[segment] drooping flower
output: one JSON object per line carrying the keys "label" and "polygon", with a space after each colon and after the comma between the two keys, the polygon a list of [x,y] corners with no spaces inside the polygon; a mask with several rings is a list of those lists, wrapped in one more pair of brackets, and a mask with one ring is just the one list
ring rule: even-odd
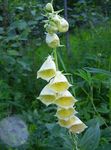
{"label": "drooping flower", "polygon": [[73,133],[78,133],[78,134],[84,131],[87,127],[80,119],[76,117],[76,120],[74,124],[70,127],[69,131]]}
{"label": "drooping flower", "polygon": [[47,60],[45,61],[37,73],[37,78],[41,78],[47,81],[48,81],[53,77],[56,75],[56,66],[53,60],[53,57],[52,56],[48,56]]}
{"label": "drooping flower", "polygon": [[60,126],[67,128],[69,128],[73,125],[75,125],[73,124],[77,122],[76,118],[78,117],[74,116],[72,117],[67,120],[59,119],[58,123],[59,123]]}
{"label": "drooping flower", "polygon": [[62,108],[59,107],[57,110],[56,115],[58,118],[59,119],[66,120],[70,119],[73,115],[77,113],[78,112],[74,109],[76,108],[70,108],[66,109]]}
{"label": "drooping flower", "polygon": [[58,28],[59,32],[67,32],[69,28],[69,23],[63,18],[61,18],[58,24]]}
{"label": "drooping flower", "polygon": [[58,36],[56,36],[58,35],[54,33],[52,34],[47,33],[46,36],[46,43],[47,43],[49,47],[54,48],[55,48],[60,46],[60,41]]}
{"label": "drooping flower", "polygon": [[53,79],[51,79],[49,84],[51,89],[55,91],[56,92],[62,92],[68,89],[71,85],[71,83],[70,85],[66,77],[59,71],[58,72],[57,70],[56,75]]}
{"label": "drooping flower", "polygon": [[59,93],[56,99],[55,104],[60,107],[63,108],[67,109],[73,107],[76,101],[77,101],[72,95],[69,91],[66,90],[66,91]]}
{"label": "drooping flower", "polygon": [[74,116],[68,120],[63,120],[59,119],[59,124],[60,126],[68,128],[70,132],[76,133],[80,133],[81,132],[86,128],[88,127],[78,118],[78,117]]}
{"label": "drooping flower", "polygon": [[84,131],[87,127],[83,122],[80,124],[74,125],[68,130],[73,133],[78,133],[78,134]]}
{"label": "drooping flower", "polygon": [[46,105],[49,106],[47,105],[53,104],[56,98],[56,93],[49,88],[47,84],[42,90],[38,98],[39,99]]}

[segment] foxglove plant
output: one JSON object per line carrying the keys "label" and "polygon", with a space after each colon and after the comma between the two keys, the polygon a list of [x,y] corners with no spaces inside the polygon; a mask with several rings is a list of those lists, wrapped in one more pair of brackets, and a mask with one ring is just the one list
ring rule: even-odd
{"label": "foxglove plant", "polygon": [[61,11],[54,11],[54,9],[52,3],[48,3],[45,7],[45,15],[47,18],[47,20],[45,20],[45,24],[44,27],[46,30],[46,42],[49,47],[53,48],[54,54],[53,56],[49,55],[46,60],[38,71],[37,74],[37,78],[40,78],[46,80],[48,83],[43,89],[40,94],[38,98],[41,102],[42,102],[47,106],[51,104],[55,104],[57,107],[57,111],[55,115],[58,119],[58,122],[61,127],[65,127],[66,128],[72,133],[79,133],[83,131],[87,127],[76,115],[77,112],[74,107],[77,100],[75,98],[68,90],[72,85],[69,82],[64,74],[59,70],[58,65],[57,59],[56,48],[61,46],[60,44],[60,40],[57,34],[57,32],[67,32],[69,28],[69,25],[67,21],[59,15],[59,12]]}

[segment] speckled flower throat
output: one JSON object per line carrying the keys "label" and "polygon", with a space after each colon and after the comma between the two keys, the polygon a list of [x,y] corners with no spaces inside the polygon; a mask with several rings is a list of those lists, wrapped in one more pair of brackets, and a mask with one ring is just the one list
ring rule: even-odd
{"label": "speckled flower throat", "polygon": [[55,115],[58,119],[58,121],[59,125],[63,127],[68,128],[69,132],[76,133],[81,133],[87,127],[76,115],[77,113],[74,106],[77,100],[76,99],[68,90],[72,85],[69,82],[65,75],[59,70],[58,65],[57,59],[56,48],[61,46],[60,44],[60,40],[57,34],[58,33],[67,32],[69,28],[69,25],[67,21],[58,14],[62,11],[54,11],[54,9],[52,3],[48,3],[45,7],[45,15],[47,18],[48,19],[44,21],[45,23],[44,27],[46,30],[46,42],[49,47],[53,49],[53,55],[49,55],[38,71],[37,74],[37,78],[40,78],[47,81],[48,83],[42,90],[39,95],[38,99],[47,106],[53,104],[55,104],[57,107],[57,111]]}

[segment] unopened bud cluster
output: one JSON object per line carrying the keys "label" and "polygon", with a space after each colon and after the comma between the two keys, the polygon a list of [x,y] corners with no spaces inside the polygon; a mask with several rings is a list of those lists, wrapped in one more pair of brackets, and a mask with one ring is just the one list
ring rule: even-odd
{"label": "unopened bud cluster", "polygon": [[[51,104],[55,104],[57,107],[57,111],[55,115],[58,119],[58,121],[59,125],[63,127],[68,128],[70,132],[77,133],[83,132],[86,127],[87,127],[76,115],[75,104],[77,100],[75,98],[68,90],[72,85],[69,83],[65,75],[60,71],[58,69],[54,61],[54,60],[53,56],[49,55],[37,73],[37,78],[42,78],[42,79],[47,81],[48,83],[42,90],[38,98],[41,101],[47,106]],[[65,32],[68,30],[69,26],[67,22],[64,18],[62,18],[56,13],[54,11],[53,7],[51,3],[48,3],[45,8],[47,12],[48,16],[48,20],[46,24],[45,25],[47,32],[48,32],[46,36],[46,43],[47,43],[49,47],[55,48],[60,45],[60,43],[59,38],[55,32],[59,31],[60,32]]]}
{"label": "unopened bud cluster", "polygon": [[67,21],[59,15],[58,16],[59,11],[54,11],[54,9],[51,3],[49,3],[45,6],[46,16],[46,17],[49,19],[45,21],[45,25],[44,26],[47,32],[46,35],[46,43],[47,43],[49,47],[54,48],[58,47],[60,46],[60,42],[59,38],[57,34],[57,32],[67,32],[69,28],[69,25]]}

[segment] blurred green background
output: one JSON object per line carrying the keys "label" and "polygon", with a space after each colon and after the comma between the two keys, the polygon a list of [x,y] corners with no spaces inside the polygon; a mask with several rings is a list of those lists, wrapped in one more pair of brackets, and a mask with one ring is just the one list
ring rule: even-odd
{"label": "blurred green background", "polygon": [[[78,100],[76,107],[79,117],[88,125],[88,129],[83,133],[77,137],[69,138],[68,131],[60,127],[56,123],[56,119],[54,115],[56,111],[56,107],[54,105],[47,107],[38,100],[36,98],[46,83],[46,82],[36,79],[37,71],[46,58],[53,51],[45,44],[45,33],[43,19],[43,8],[48,1],[49,0],[0,0],[0,119],[15,114],[21,114],[28,126],[30,137],[26,144],[18,148],[9,148],[0,141],[0,150],[53,150],[73,150],[75,138],[77,139],[79,150],[111,150],[111,76],[111,4],[111,0],[68,0],[68,20],[70,25],[69,34],[69,42],[70,46],[69,48],[63,47],[57,49],[60,70],[65,70],[63,71],[73,74],[68,77],[73,85],[74,85],[71,90]],[[54,6],[56,10],[64,8],[64,1],[54,0]],[[67,45],[66,36],[65,34],[60,34],[61,44]],[[60,15],[64,16],[64,10]]]}

